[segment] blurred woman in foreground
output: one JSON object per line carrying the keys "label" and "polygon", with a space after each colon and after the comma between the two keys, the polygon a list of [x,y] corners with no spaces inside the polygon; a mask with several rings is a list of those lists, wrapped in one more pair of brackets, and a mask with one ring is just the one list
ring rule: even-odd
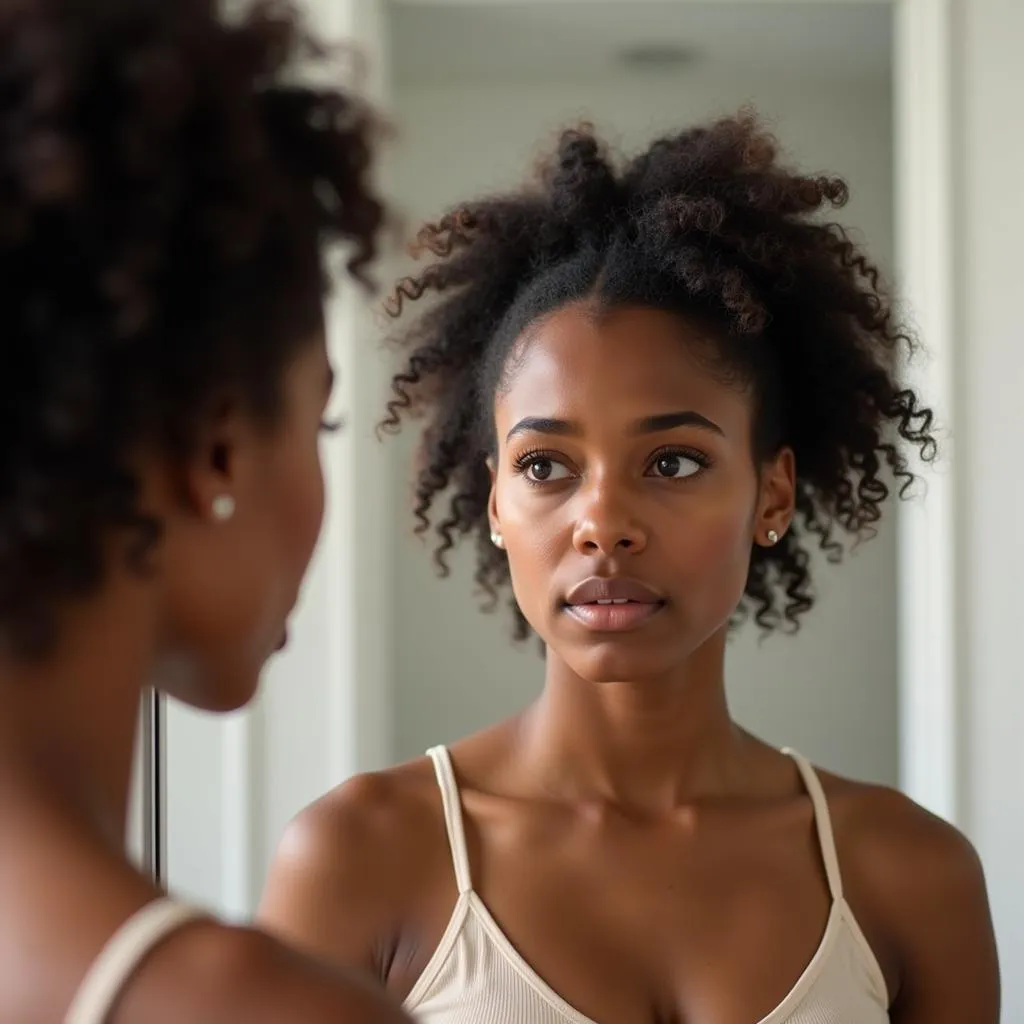
{"label": "blurred woman in foreground", "polygon": [[254,695],[265,660],[279,647],[321,524],[323,497],[318,441],[331,382],[323,329],[324,245],[346,242],[356,277],[371,258],[382,212],[368,185],[371,121],[362,106],[340,91],[300,87],[285,75],[292,62],[318,56],[288,7],[264,4],[230,26],[219,20],[213,0],[5,0],[0,9],[0,288],[5,321],[0,343],[5,393],[0,404],[0,827],[0,1020],[21,1022],[350,1021],[396,1024],[405,1018],[360,981],[304,960],[257,931],[226,928],[166,899],[123,855],[135,726],[141,692],[149,682],[196,707],[219,711],[241,707]]}

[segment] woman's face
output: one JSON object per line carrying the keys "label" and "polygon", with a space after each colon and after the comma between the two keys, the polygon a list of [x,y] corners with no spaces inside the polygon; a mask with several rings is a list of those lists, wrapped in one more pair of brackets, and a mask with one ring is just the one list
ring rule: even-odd
{"label": "woman's face", "polygon": [[[198,455],[185,470],[181,501],[164,517],[165,530],[159,551],[165,630],[156,684],[191,705],[211,710],[230,710],[246,704],[255,693],[265,661],[284,643],[288,618],[294,606],[321,527],[324,508],[324,489],[318,442],[333,379],[323,336],[304,346],[284,374],[281,413],[270,425],[258,424],[240,409],[229,408],[212,425]],[[228,496],[235,506],[229,518],[219,518],[214,510],[220,497]]]}
{"label": "woman's face", "polygon": [[669,674],[727,625],[744,592],[753,544],[768,543],[769,529],[782,536],[791,519],[794,489],[793,459],[788,449],[762,465],[755,465],[752,452],[752,398],[743,388],[724,384],[693,354],[701,336],[680,317],[647,308],[621,308],[599,316],[583,302],[555,312],[524,333],[511,357],[495,404],[498,456],[492,471],[491,520],[508,553],[515,595],[523,613],[543,640],[581,677],[597,682],[632,681]]}

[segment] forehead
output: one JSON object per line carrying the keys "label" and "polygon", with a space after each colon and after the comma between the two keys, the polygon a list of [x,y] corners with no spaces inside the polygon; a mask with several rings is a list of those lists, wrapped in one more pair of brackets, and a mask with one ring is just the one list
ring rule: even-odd
{"label": "forehead", "polygon": [[599,313],[581,303],[559,310],[528,330],[513,349],[495,405],[499,425],[527,416],[558,415],[585,422],[592,419],[613,422],[686,409],[699,412],[718,423],[727,432],[744,432],[749,428],[751,405],[748,389],[727,382],[707,359],[713,343],[708,334],[674,314],[655,309],[628,307]]}

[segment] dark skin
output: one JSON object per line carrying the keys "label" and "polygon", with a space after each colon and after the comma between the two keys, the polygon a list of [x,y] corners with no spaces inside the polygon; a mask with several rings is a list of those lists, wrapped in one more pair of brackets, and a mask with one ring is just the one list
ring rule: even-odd
{"label": "dark skin", "polygon": [[[592,1021],[641,1024],[669,1021],[752,1024],[780,1004],[815,953],[829,917],[830,899],[807,794],[792,760],[740,729],[730,717],[722,675],[728,622],[742,595],[751,548],[785,532],[792,518],[796,465],[786,448],[759,462],[752,454],[753,396],[709,371],[697,329],[664,312],[629,307],[600,317],[583,304],[556,311],[520,337],[494,405],[498,449],[492,463],[491,525],[509,556],[517,601],[548,649],[543,696],[522,715],[451,747],[461,789],[475,890],[518,951],[557,993]],[[398,997],[407,996],[443,935],[457,895],[431,764],[424,760],[351,781],[302,814],[286,835],[271,874],[260,916],[269,927],[308,950],[373,971]],[[902,1024],[996,1024],[999,1000],[997,961],[982,868],[961,834],[893,791],[821,774],[833,818],[846,895],[884,974],[892,1021]],[[660,597],[660,604],[632,628],[613,632],[586,627],[565,603],[574,585],[593,575],[638,579]]]}
{"label": "dark skin", "polygon": [[[283,410],[272,426],[254,421],[228,394],[207,423],[194,457],[184,464],[141,450],[136,458],[145,509],[159,517],[165,529],[145,576],[125,567],[123,537],[108,539],[109,571],[101,591],[60,611],[57,647],[41,661],[2,660],[0,667],[0,886],[0,1021],[21,1024],[61,1020],[84,974],[108,939],[127,918],[161,893],[126,861],[123,851],[136,720],[143,687],[155,679],[168,694],[214,711],[240,707],[255,694],[263,664],[279,644],[319,530],[324,505],[317,440],[331,377],[322,335],[304,345],[285,375]],[[129,982],[110,1023],[348,1021],[400,1024],[406,1018],[361,980],[299,956],[265,934],[201,921],[174,934],[156,948]],[[233,497],[237,511],[227,522],[212,515],[214,500],[222,494]]]}

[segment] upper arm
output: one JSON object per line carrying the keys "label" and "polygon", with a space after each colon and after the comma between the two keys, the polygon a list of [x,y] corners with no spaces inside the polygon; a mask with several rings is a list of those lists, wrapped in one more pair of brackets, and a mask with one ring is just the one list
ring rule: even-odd
{"label": "upper arm", "polygon": [[[242,966],[244,970],[236,980],[243,983],[235,986],[238,1012],[225,1014],[223,1020],[244,1020],[253,1024],[269,1024],[285,1020],[316,1024],[411,1024],[395,1002],[369,979],[303,956],[256,932],[249,932],[246,937],[250,944],[259,947],[256,955],[250,954]],[[244,1009],[242,1003],[242,991],[245,995]]]}
{"label": "upper arm", "polygon": [[260,924],[294,946],[335,962],[356,966],[383,980],[384,973],[383,945],[392,925],[394,894],[400,880],[392,863],[395,844],[392,840],[386,783],[372,777],[360,777],[347,783],[307,809],[290,823],[275,853],[257,916]]}
{"label": "upper arm", "polygon": [[136,971],[118,1002],[110,1023],[145,1021],[149,1024],[177,1024],[181,1021],[204,1024],[244,1021],[248,1024],[276,1024],[281,1021],[295,1021],[304,1024],[411,1024],[393,1000],[369,979],[356,972],[334,967],[307,957],[256,929],[227,928],[212,921],[186,929],[163,944]]}
{"label": "upper arm", "polygon": [[920,881],[910,889],[901,942],[902,976],[900,989],[890,1014],[894,1024],[952,1024],[968,1020],[981,1024],[998,1024],[1000,997],[999,971],[994,934],[982,866],[976,853],[966,839],[946,826],[946,833],[916,866]]}

